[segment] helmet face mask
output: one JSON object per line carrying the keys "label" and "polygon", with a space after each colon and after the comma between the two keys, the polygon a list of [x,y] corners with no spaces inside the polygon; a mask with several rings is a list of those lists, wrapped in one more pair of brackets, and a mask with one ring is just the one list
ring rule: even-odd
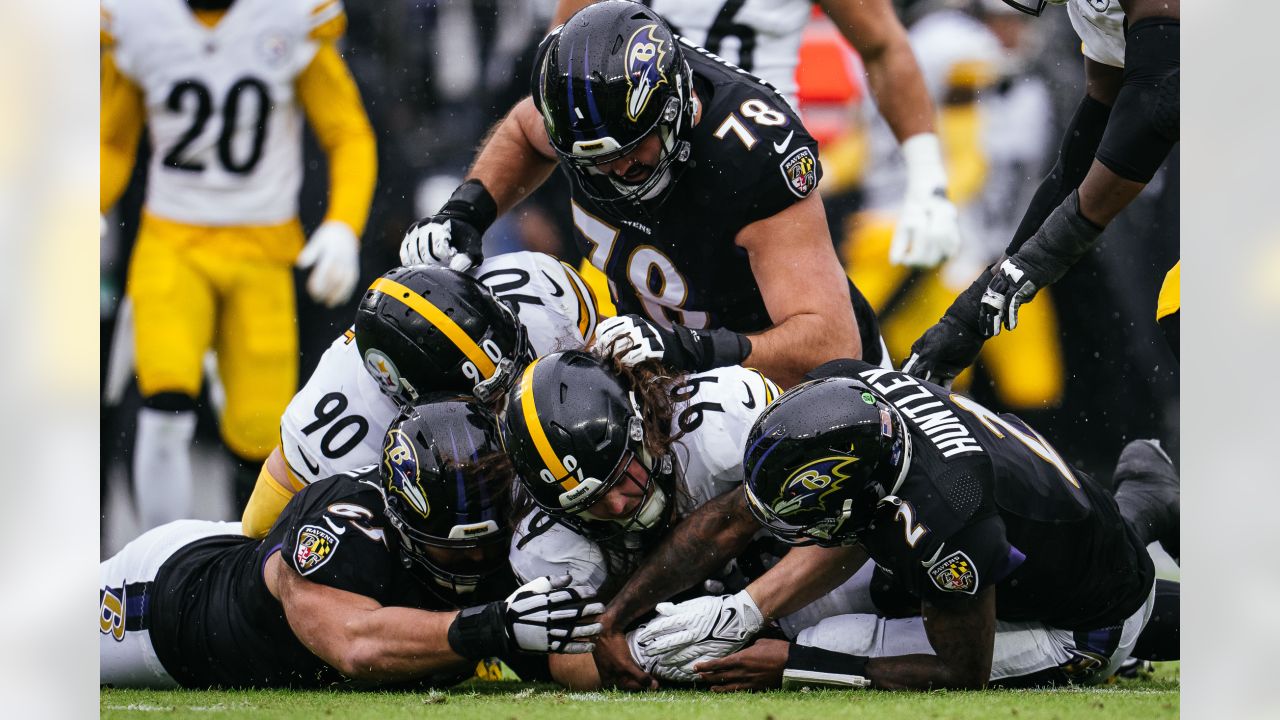
{"label": "helmet face mask", "polygon": [[[533,503],[559,522],[596,539],[656,528],[669,519],[673,505],[673,461],[669,452],[655,458],[646,448],[642,411],[635,397],[600,359],[583,351],[568,351],[544,356],[528,366],[510,393],[500,421],[501,438],[523,487]],[[589,510],[627,482],[628,509],[625,517],[600,517]]]}
{"label": "helmet face mask", "polygon": [[[473,397],[435,395],[403,411],[390,428],[385,439],[380,474],[386,514],[398,537],[401,559],[407,568],[425,570],[435,583],[459,593],[472,591],[483,578],[503,568],[510,534],[505,520],[507,495],[502,478],[492,477],[494,470],[485,465],[502,453],[494,416]],[[437,442],[436,437],[447,438],[447,442]]]}
{"label": "helmet face mask", "polygon": [[[659,203],[667,197],[692,150],[682,136],[692,125],[697,102],[692,91],[692,74],[667,24],[645,7],[632,2],[605,1],[580,10],[554,35],[533,74],[533,90],[551,143],[565,168],[589,198],[605,206]],[[600,167],[632,154],[650,137],[656,135],[658,150],[649,175],[637,183],[626,182]]]}
{"label": "helmet face mask", "polygon": [[896,409],[861,381],[849,378],[830,378],[795,386],[762,413],[750,431],[744,461],[748,505],[758,521],[785,543],[829,546],[855,544],[870,523],[877,506],[902,483],[910,466],[911,440]]}

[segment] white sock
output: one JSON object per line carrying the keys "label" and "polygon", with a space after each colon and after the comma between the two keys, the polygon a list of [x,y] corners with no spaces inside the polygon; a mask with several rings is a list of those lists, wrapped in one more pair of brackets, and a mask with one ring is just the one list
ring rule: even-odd
{"label": "white sock", "polygon": [[197,418],[193,410],[176,412],[144,408],[139,411],[133,459],[136,499],[142,531],[179,519],[190,518],[192,513],[193,482],[190,451]]}

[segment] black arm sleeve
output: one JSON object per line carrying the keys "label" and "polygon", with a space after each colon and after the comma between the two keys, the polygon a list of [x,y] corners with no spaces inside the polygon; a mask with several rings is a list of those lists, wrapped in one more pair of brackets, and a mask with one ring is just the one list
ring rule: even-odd
{"label": "black arm sleeve", "polygon": [[1086,94],[1082,100],[1065,132],[1056,162],[1048,175],[1044,178],[1029,205],[1005,253],[1011,256],[1038,230],[1046,219],[1084,179],[1092,163],[1108,125],[1111,108]]}
{"label": "black arm sleeve", "polygon": [[1123,81],[1097,155],[1099,162],[1118,175],[1133,182],[1148,183],[1179,138],[1179,79],[1180,71],[1179,48],[1180,25],[1177,19],[1162,17],[1143,18],[1127,29]]}

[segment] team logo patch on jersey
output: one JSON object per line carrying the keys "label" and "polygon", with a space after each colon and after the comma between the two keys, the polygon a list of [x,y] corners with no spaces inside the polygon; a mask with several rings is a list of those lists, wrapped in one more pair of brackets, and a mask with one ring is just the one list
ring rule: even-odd
{"label": "team logo patch on jersey", "polygon": [[382,464],[385,472],[390,478],[389,489],[422,518],[427,518],[430,513],[430,506],[425,490],[420,481],[419,464],[415,448],[403,431],[396,429],[389,432],[384,443]]}
{"label": "team logo patch on jersey", "polygon": [[394,393],[400,390],[400,375],[396,366],[385,354],[376,348],[370,348],[364,355],[364,365],[366,369],[384,391]]}
{"label": "team logo patch on jersey", "polygon": [[780,168],[790,190],[799,197],[806,197],[817,185],[818,179],[816,158],[809,147],[801,147],[794,151],[782,161]]}
{"label": "team logo patch on jersey", "polygon": [[661,70],[661,62],[667,51],[664,47],[665,41],[655,35],[657,24],[650,24],[639,28],[628,41],[625,57],[625,64],[627,71],[626,80],[628,84],[627,101],[627,114],[630,120],[636,121],[645,110],[656,88],[668,81]]}
{"label": "team logo patch on jersey", "polygon": [[298,572],[305,576],[319,568],[331,558],[339,542],[338,536],[328,530],[315,525],[305,525],[298,531],[297,542],[294,559]]}
{"label": "team logo patch on jersey", "polygon": [[947,592],[958,592],[972,595],[976,593],[978,582],[978,576],[972,562],[964,552],[956,551],[936,563],[927,571],[932,582],[941,590]]}
{"label": "team logo patch on jersey", "polygon": [[291,44],[288,33],[282,30],[274,28],[262,33],[259,38],[259,51],[264,61],[270,66],[276,66],[285,62],[291,53]]}
{"label": "team logo patch on jersey", "polygon": [[126,591],[124,587],[118,588],[105,587],[100,590],[100,634],[110,635],[117,641],[123,641],[126,632],[125,621]]}

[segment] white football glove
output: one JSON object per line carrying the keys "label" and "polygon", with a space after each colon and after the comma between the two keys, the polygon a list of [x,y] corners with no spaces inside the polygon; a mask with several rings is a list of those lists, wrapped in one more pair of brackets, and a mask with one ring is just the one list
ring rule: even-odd
{"label": "white football glove", "polygon": [[504,620],[512,643],[522,651],[538,653],[587,653],[594,649],[594,643],[578,640],[598,635],[603,627],[598,622],[581,624],[582,620],[600,615],[604,610],[603,604],[591,601],[596,593],[588,586],[570,586],[573,577],[567,574],[556,577],[539,577],[517,589],[504,602]]}
{"label": "white football glove", "polygon": [[946,196],[947,181],[937,136],[931,133],[923,133],[911,137],[902,144],[902,151],[907,167],[907,188],[896,225],[890,250],[891,264],[926,268],[934,266],[956,253],[960,247],[961,237],[957,210]]}
{"label": "white football glove", "polygon": [[661,603],[656,608],[658,616],[636,632],[635,643],[648,661],[656,663],[652,672],[660,677],[688,681],[697,679],[692,667],[702,661],[721,658],[738,651],[760,630],[764,622],[763,616],[749,593],[744,590],[733,595],[705,596],[677,604]]}
{"label": "white football glove", "polygon": [[307,278],[306,289],[312,299],[328,307],[335,307],[349,299],[359,279],[359,245],[357,236],[346,223],[334,220],[323,222],[314,232],[294,263],[300,268],[312,268]]}
{"label": "white football glove", "polygon": [[665,348],[660,336],[652,324],[634,315],[622,315],[604,319],[597,325],[594,347],[620,351],[619,358],[624,365],[630,367],[647,360],[663,360]]}
{"label": "white football glove", "polygon": [[460,272],[466,272],[476,264],[470,255],[459,250],[454,238],[456,225],[457,235],[472,239],[471,235],[479,236],[475,229],[463,221],[440,216],[435,217],[416,223],[407,230],[400,249],[400,258],[403,265],[425,264],[446,266]]}

